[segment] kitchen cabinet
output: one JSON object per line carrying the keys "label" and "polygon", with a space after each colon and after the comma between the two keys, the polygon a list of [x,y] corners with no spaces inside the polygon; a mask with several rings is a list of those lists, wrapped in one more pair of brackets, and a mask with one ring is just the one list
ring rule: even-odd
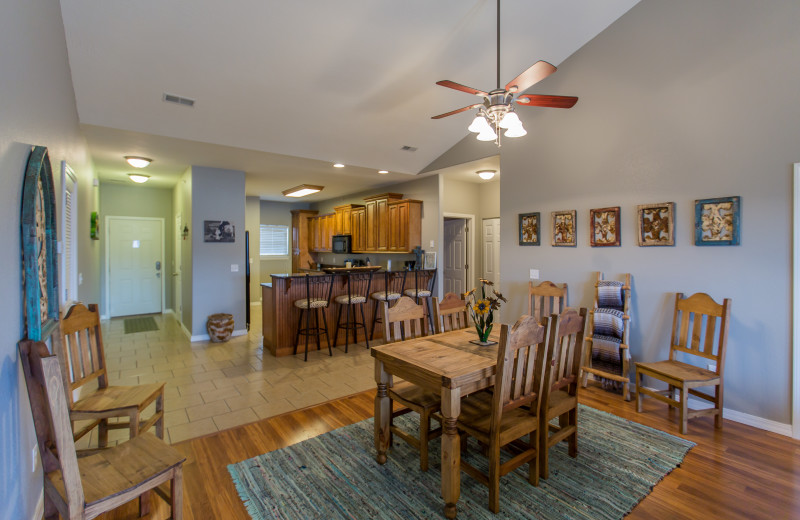
{"label": "kitchen cabinet", "polygon": [[330,252],[332,249],[332,242],[331,238],[334,233],[335,223],[335,214],[327,214],[325,215],[315,216],[308,219],[309,226],[310,252]]}
{"label": "kitchen cabinet", "polygon": [[334,207],[335,222],[333,234],[338,234],[353,235],[352,224],[352,215],[353,211],[365,207],[362,205],[349,204],[345,205]]}
{"label": "kitchen cabinet", "polygon": [[389,202],[402,199],[402,194],[394,193],[387,193],[365,198],[366,214],[366,250],[372,252],[388,252],[389,248]]}
{"label": "kitchen cabinet", "polygon": [[351,213],[350,225],[351,233],[351,247],[353,252],[359,252],[366,251],[366,210],[365,206],[358,206],[353,209]]}
{"label": "kitchen cabinet", "polygon": [[421,212],[422,202],[418,200],[405,199],[403,200],[388,202],[388,252],[398,253],[401,252],[409,252],[414,248],[421,245]]}
{"label": "kitchen cabinet", "polygon": [[299,272],[299,268],[309,268],[312,263],[316,263],[309,254],[311,247],[312,239],[309,234],[309,219],[314,217],[319,212],[310,210],[291,210],[292,218],[292,234],[291,238],[292,244],[291,256],[292,262],[292,272]]}

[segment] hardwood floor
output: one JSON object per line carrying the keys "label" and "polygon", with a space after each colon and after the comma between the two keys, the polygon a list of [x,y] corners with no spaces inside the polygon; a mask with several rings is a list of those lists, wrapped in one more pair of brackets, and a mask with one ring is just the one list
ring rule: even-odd
{"label": "hardwood floor", "polygon": [[[800,441],[726,420],[722,430],[715,430],[711,418],[700,418],[690,421],[688,438],[698,444],[688,454],[682,465],[664,478],[626,519],[781,519],[800,518]],[[177,444],[176,448],[188,456],[184,469],[184,519],[250,519],[237,494],[226,468],[228,464],[289,445],[372,416],[374,391],[362,393]],[[645,400],[644,413],[636,414],[633,401],[625,402],[619,396],[591,386],[580,393],[581,403],[677,435],[678,429],[677,414],[668,412],[666,406],[652,400]],[[108,520],[131,519],[136,517],[135,502],[102,518]],[[154,500],[153,519],[168,519],[168,511],[162,500]]]}

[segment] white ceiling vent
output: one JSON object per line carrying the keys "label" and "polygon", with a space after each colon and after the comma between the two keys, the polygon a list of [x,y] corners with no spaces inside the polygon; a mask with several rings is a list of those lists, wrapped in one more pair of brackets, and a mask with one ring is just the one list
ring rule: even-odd
{"label": "white ceiling vent", "polygon": [[188,98],[177,96],[172,94],[164,93],[163,98],[164,101],[178,104],[190,107],[194,107],[195,100]]}
{"label": "white ceiling vent", "polygon": [[405,145],[401,147],[401,149],[402,151],[413,152],[417,151],[419,149],[417,147],[407,146],[409,145]]}

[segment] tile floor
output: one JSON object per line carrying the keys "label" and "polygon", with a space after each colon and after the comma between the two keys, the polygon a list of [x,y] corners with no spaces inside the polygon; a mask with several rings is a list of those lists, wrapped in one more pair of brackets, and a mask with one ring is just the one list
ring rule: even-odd
{"label": "tile floor", "polygon": [[[346,355],[341,345],[329,356],[323,339],[323,351],[309,351],[308,363],[303,361],[302,355],[276,358],[262,347],[260,307],[254,306],[252,310],[253,323],[248,335],[235,337],[224,343],[198,342],[190,343],[171,314],[155,316],[159,331],[124,334],[122,317],[102,322],[103,336],[110,385],[131,385],[161,381],[165,381],[165,442],[174,443],[201,436],[374,388],[373,358],[363,344],[351,345]],[[129,438],[126,430],[109,431],[110,444]],[[79,441],[79,447],[96,445],[96,430]]]}

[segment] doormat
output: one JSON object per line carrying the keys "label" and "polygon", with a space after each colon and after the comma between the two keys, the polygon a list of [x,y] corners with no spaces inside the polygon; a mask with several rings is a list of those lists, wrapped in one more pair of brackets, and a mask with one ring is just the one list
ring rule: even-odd
{"label": "doormat", "polygon": [[147,317],[130,318],[124,319],[124,334],[151,331],[157,331],[159,328],[155,320],[151,315]]}

